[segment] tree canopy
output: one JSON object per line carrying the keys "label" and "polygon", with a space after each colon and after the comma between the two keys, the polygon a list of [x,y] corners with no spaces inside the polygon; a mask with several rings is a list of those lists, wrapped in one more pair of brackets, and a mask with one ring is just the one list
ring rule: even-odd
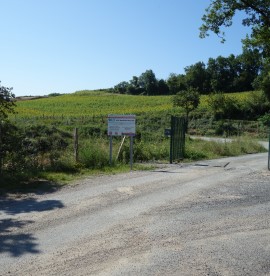
{"label": "tree canopy", "polygon": [[200,28],[200,37],[204,38],[209,35],[209,31],[214,33],[221,37],[221,41],[225,42],[225,34],[221,27],[230,27],[233,22],[233,18],[237,12],[241,12],[246,15],[242,21],[242,25],[251,27],[251,34],[246,36],[243,42],[244,49],[257,49],[260,53],[262,57],[262,70],[260,78],[258,82],[270,101],[270,88],[269,90],[270,69],[270,0],[211,0],[210,4],[202,18],[203,22],[202,26]]}
{"label": "tree canopy", "polygon": [[184,109],[186,114],[186,119],[188,120],[189,113],[197,108],[200,102],[200,95],[196,89],[190,87],[186,90],[179,91],[172,99],[174,108],[175,107],[180,107]]}
{"label": "tree canopy", "polygon": [[270,0],[212,0],[210,4],[202,18],[203,23],[200,29],[200,36],[205,37],[209,35],[209,30],[220,36],[223,42],[225,41],[224,35],[226,34],[222,31],[222,27],[230,27],[233,22],[233,18],[237,12],[244,12],[246,16],[241,23],[245,26],[250,26],[252,31],[250,37],[247,37],[245,41],[246,45],[259,47],[265,54],[269,55],[269,51],[270,47],[269,45],[270,35]]}
{"label": "tree canopy", "polygon": [[165,95],[169,94],[169,88],[166,82],[162,79],[158,80],[152,70],[146,70],[146,71],[139,76],[140,77],[134,76],[133,76],[131,80],[128,82],[124,81],[114,86],[113,91],[113,92],[122,94],[143,95],[151,96],[152,95]]}
{"label": "tree canopy", "polygon": [[231,92],[237,92],[250,91],[260,88],[262,80],[262,58],[258,49],[243,49],[243,53],[236,56],[232,54],[227,57],[218,56],[217,58],[209,58],[207,63],[202,62],[198,62],[184,68],[185,74],[179,74],[171,73],[167,80],[162,79],[158,80],[152,70],[147,70],[139,76],[133,76],[129,82],[123,81],[113,87],[112,92],[121,94],[142,95],[174,95],[178,92],[190,88],[194,88],[201,94],[208,94],[216,91]]}
{"label": "tree canopy", "polygon": [[13,100],[15,97],[15,96],[12,92],[12,88],[9,88],[2,86],[0,81],[0,120],[1,118],[5,119],[8,115],[8,113],[13,113],[14,111],[14,107],[15,105]]}

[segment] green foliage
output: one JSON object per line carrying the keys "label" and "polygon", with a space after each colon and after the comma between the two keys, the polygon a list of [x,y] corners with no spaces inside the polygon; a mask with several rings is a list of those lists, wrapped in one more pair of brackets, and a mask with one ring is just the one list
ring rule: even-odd
{"label": "green foliage", "polygon": [[164,95],[169,94],[169,89],[166,83],[163,79],[159,80],[157,80],[155,75],[153,71],[151,70],[146,70],[146,71],[139,76],[140,77],[134,76],[133,77],[129,82],[123,81],[118,84],[114,86],[113,91],[115,93],[123,94],[140,95],[145,95],[149,96],[154,95]]}
{"label": "green foliage", "polygon": [[209,75],[205,65],[203,62],[198,62],[193,65],[186,67],[185,70],[186,75],[185,76],[185,81],[188,87],[191,87],[196,89],[202,94],[206,94],[210,92],[210,88],[209,84],[211,75]]}
{"label": "green foliage", "polygon": [[268,72],[268,73],[263,79],[262,84],[262,88],[265,94],[269,101],[270,101],[270,72]]}
{"label": "green foliage", "polygon": [[179,92],[174,96],[172,100],[173,102],[173,106],[183,108],[186,114],[186,118],[188,118],[189,113],[197,108],[200,102],[200,96],[197,90],[196,89],[188,88],[187,90],[183,90]]}
{"label": "green foliage", "polygon": [[[72,174],[79,174],[85,171],[103,170],[109,166],[109,144],[106,132],[107,128],[107,122],[106,118],[108,114],[136,114],[136,134],[134,148],[134,162],[143,162],[169,159],[169,139],[164,138],[164,128],[170,127],[170,117],[180,111],[172,106],[172,96],[134,96],[110,94],[106,91],[79,91],[73,94],[63,95],[35,100],[18,102],[16,109],[18,113],[10,117],[15,124],[10,123],[6,120],[1,122],[2,138],[1,151],[3,162],[1,180],[8,179],[10,175],[19,176],[15,179],[25,179],[25,174],[30,177],[41,176],[48,178],[52,174],[57,175],[64,180],[63,172],[68,173],[70,178]],[[196,117],[200,119],[199,128],[206,133],[225,135],[238,134],[239,130],[234,122],[225,121],[226,118],[234,118],[240,114],[244,118],[255,118],[256,113],[265,114],[270,105],[261,92],[226,94],[220,95],[215,108],[222,108],[215,113],[221,112],[224,119],[220,124],[214,120],[209,107],[208,96],[199,96],[198,92],[192,88],[185,90],[186,110],[184,104],[177,102],[190,117]],[[195,160],[216,157],[220,154],[224,156],[235,153],[224,149],[211,154],[204,151],[207,147],[205,143],[200,149],[199,144],[191,143],[187,146],[186,155],[187,159]],[[114,158],[114,167],[129,162],[129,138],[125,143],[117,162],[115,160],[119,139],[115,137]],[[76,163],[73,153],[73,142],[71,134],[75,126],[79,128],[79,159]],[[193,98],[189,97],[195,92],[195,105],[189,105]],[[209,152],[214,144],[209,143]],[[254,128],[259,127],[255,121]],[[201,99],[200,104],[197,98]],[[196,106],[196,111],[192,108]]]}
{"label": "green foliage", "polygon": [[51,93],[47,95],[49,96],[47,97],[54,97],[62,95],[59,93]]}
{"label": "green foliage", "polygon": [[213,114],[216,119],[240,119],[253,120],[258,118],[266,113],[270,110],[270,102],[266,98],[264,93],[260,91],[255,92],[251,92],[247,94],[225,94],[221,92],[211,94],[206,98],[209,108]]}
{"label": "green foliage", "polygon": [[15,104],[14,101],[15,96],[12,92],[12,88],[2,87],[0,81],[0,175],[2,174],[3,166],[3,161],[10,155],[12,155],[13,151],[17,153],[19,149],[18,146],[19,136],[16,127],[7,120],[9,114],[14,113]]}
{"label": "green foliage", "polygon": [[185,154],[185,158],[191,160],[198,160],[218,158],[220,157],[235,156],[246,154],[262,152],[266,152],[266,149],[255,141],[255,140],[250,138],[242,137],[230,142],[224,141],[226,142],[205,141],[198,139],[187,139],[186,146]]}
{"label": "green foliage", "polygon": [[234,99],[227,96],[223,93],[221,92],[217,93],[214,93],[208,96],[208,103],[211,110],[216,119],[223,119],[225,118],[230,119],[235,118],[233,119],[238,119],[239,114],[239,110],[241,115],[241,107],[239,102]]}
{"label": "green foliage", "polygon": [[109,165],[108,143],[108,142],[103,139],[91,139],[93,140],[88,140],[83,143],[83,145],[80,145],[79,156],[79,161],[82,166],[86,168],[95,168],[100,169],[104,167]]}
{"label": "green foliage", "polygon": [[180,91],[185,90],[187,89],[186,76],[182,74],[178,75],[173,73],[172,72],[167,80],[167,84],[169,88],[169,91],[171,95],[175,95],[176,93]]}
{"label": "green foliage", "polygon": [[[262,67],[260,68],[259,72],[264,75],[269,73],[270,47],[270,0],[257,0],[253,1],[247,0],[243,1],[233,0],[211,0],[210,4],[205,13],[202,19],[203,23],[200,29],[200,37],[204,38],[209,35],[209,31],[210,31],[220,36],[223,42],[225,41],[222,27],[229,27],[232,25],[235,14],[240,11],[245,13],[246,17],[242,21],[243,25],[251,27],[251,35],[246,37],[243,41],[244,49],[248,50],[253,49],[257,50],[256,55],[260,57]],[[251,76],[254,77],[254,72],[252,66],[251,58],[249,56],[249,63],[248,74],[240,76],[247,79]],[[268,82],[265,78],[263,88],[265,92],[268,96]],[[254,81],[257,78],[253,78]]]}
{"label": "green foliage", "polygon": [[246,18],[242,20],[243,25],[250,26],[252,27],[252,33],[251,37],[256,40],[260,41],[260,46],[267,46],[264,44],[268,44],[269,40],[269,36],[270,16],[270,0],[257,0],[253,1],[247,0],[243,1],[233,0],[211,0],[211,2],[205,13],[203,17],[203,23],[200,29],[201,32],[200,35],[202,38],[208,36],[208,32],[211,31],[221,37],[224,42],[224,32],[220,29],[223,27],[229,27],[232,25],[232,21],[237,11],[242,11],[246,14]]}
{"label": "green foliage", "polygon": [[269,113],[265,114],[265,115],[260,117],[259,120],[262,124],[269,127],[270,125],[270,114]]}
{"label": "green foliage", "polygon": [[0,81],[0,120],[6,119],[7,118],[9,113],[14,113],[14,109],[15,105],[14,100],[15,96],[12,92],[12,88],[9,88],[2,86]]}
{"label": "green foliage", "polygon": [[52,169],[55,165],[60,157],[62,152],[68,147],[70,135],[53,127],[48,127],[44,125],[32,126],[25,128],[19,128],[11,125],[7,125],[3,128],[4,138],[1,148],[2,159],[4,163],[3,170],[5,171],[21,173],[41,169]]}
{"label": "green foliage", "polygon": [[226,137],[231,136],[233,136],[238,134],[238,131],[236,127],[230,122],[218,121],[215,127],[215,135],[219,136],[223,136],[225,135]]}
{"label": "green foliage", "polygon": [[85,117],[87,122],[87,116],[94,120],[98,116],[106,116],[109,114],[138,114],[148,112],[158,112],[167,110],[171,108],[171,102],[170,97],[156,96],[142,97],[144,96],[119,95],[99,92],[83,91],[65,95],[28,101],[23,101],[17,102],[16,112],[19,114],[15,117],[26,117],[30,118],[39,116],[42,122],[47,117],[58,119],[63,123],[63,118],[81,118]]}
{"label": "green foliage", "polygon": [[[135,141],[133,149],[133,157],[135,162],[144,162],[151,161],[168,159],[169,157],[169,143],[167,140],[157,141],[151,141],[146,139],[139,141],[138,142],[135,137]],[[130,150],[128,142],[126,142],[123,147],[121,151],[119,156],[119,160],[127,164],[130,160]]]}
{"label": "green foliage", "polygon": [[21,134],[17,127],[9,122],[8,120],[2,121],[0,119],[0,175],[2,172],[4,163],[6,163],[6,169],[9,169],[12,165],[13,160],[18,156],[21,150]]}

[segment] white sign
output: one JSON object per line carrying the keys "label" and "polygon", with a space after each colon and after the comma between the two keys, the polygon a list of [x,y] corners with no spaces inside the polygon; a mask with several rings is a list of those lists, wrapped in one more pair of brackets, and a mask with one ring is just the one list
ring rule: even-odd
{"label": "white sign", "polygon": [[123,135],[130,136],[135,136],[135,120],[136,116],[134,115],[108,115],[108,135],[111,136],[125,136]]}

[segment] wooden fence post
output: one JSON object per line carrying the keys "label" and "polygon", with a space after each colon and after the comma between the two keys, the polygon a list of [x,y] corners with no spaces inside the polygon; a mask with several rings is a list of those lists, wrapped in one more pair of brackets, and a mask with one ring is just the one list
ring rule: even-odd
{"label": "wooden fence post", "polygon": [[3,161],[2,154],[2,129],[1,120],[0,123],[0,174],[2,174]]}
{"label": "wooden fence post", "polygon": [[75,162],[79,161],[78,160],[78,128],[75,128],[74,131],[74,154]]}

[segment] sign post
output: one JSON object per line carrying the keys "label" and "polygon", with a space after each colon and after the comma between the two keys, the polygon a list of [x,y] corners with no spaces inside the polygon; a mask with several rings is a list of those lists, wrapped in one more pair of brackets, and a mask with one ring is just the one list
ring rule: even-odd
{"label": "sign post", "polygon": [[133,136],[130,136],[130,168],[132,171],[133,165]]}
{"label": "sign post", "polygon": [[112,135],[110,135],[110,167],[112,164],[112,145],[113,147],[112,142]]}
{"label": "sign post", "polygon": [[133,163],[133,142],[134,142],[133,138],[135,135],[135,122],[136,116],[134,115],[108,115],[108,134],[110,137],[110,166],[112,163],[112,136],[130,136],[130,167],[132,171]]}
{"label": "sign post", "polygon": [[268,170],[270,170],[270,130],[269,132],[269,138],[268,151]]}

